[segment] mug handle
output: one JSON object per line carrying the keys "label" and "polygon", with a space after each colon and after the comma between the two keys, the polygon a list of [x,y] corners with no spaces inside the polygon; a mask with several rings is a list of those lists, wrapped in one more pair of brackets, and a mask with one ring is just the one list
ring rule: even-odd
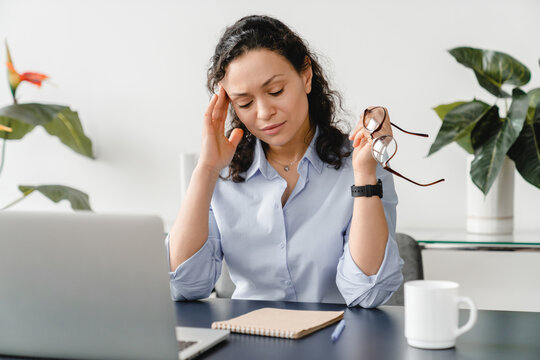
{"label": "mug handle", "polygon": [[456,337],[457,337],[463,334],[471,329],[475,324],[477,320],[477,310],[476,306],[472,300],[468,297],[458,297],[457,304],[455,305],[459,305],[461,303],[466,303],[469,307],[469,319],[466,324],[456,330]]}

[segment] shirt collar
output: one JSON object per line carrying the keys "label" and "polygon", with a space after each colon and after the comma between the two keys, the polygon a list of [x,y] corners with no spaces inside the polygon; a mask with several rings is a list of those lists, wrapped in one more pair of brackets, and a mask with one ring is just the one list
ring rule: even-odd
{"label": "shirt collar", "polygon": [[315,134],[309,146],[304,155],[304,158],[307,158],[319,174],[323,171],[322,170],[324,163],[320,158],[318,155],[316,148],[316,141],[319,135],[319,130],[317,126],[315,133]]}
{"label": "shirt collar", "polygon": [[261,142],[257,137],[254,152],[253,161],[250,167],[246,173],[246,181],[253,177],[259,170],[263,176],[264,176],[268,179],[272,178],[278,174],[274,171],[273,177],[269,168],[270,166],[267,161],[262,146]]}
{"label": "shirt collar", "polygon": [[[272,179],[278,175],[268,162],[265,156],[261,142],[257,137],[254,152],[253,162],[246,173],[246,182],[258,172],[259,170],[263,176],[268,179]],[[299,162],[300,164],[305,157],[320,174],[324,163],[319,157],[316,150],[316,140],[319,134],[319,130],[317,126],[314,136],[303,157]]]}

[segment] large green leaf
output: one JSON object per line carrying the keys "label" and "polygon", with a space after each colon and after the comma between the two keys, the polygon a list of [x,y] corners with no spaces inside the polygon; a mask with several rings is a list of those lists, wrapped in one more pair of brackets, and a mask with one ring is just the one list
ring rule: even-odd
{"label": "large green leaf", "polygon": [[437,114],[441,120],[445,120],[444,119],[447,113],[456,107],[463,104],[468,103],[467,101],[459,101],[451,103],[439,105],[433,109]]}
{"label": "large green leaf", "polygon": [[71,203],[71,208],[75,210],[88,210],[92,211],[89,201],[89,198],[87,194],[71,187],[60,185],[44,185],[36,186],[20,185],[19,190],[26,196],[34,191],[38,191],[51,200],[57,203],[62,200],[67,200]]}
{"label": "large green leaf", "polygon": [[[437,114],[442,121],[449,111],[460,105],[467,103],[466,101],[458,101],[448,104],[442,104],[432,109],[437,113]],[[475,153],[470,142],[470,137],[463,137],[456,142],[466,151],[471,154]]]}
{"label": "large green leaf", "polygon": [[496,179],[508,151],[518,137],[523,127],[525,120],[529,101],[527,94],[516,87],[513,91],[513,100],[506,119],[499,119],[499,121],[494,121],[486,117],[480,120],[472,132],[471,137],[473,146],[475,149],[475,157],[471,164],[471,168],[470,175],[473,183],[486,195]]}
{"label": "large green leaf", "polygon": [[7,117],[3,116],[0,116],[0,124],[12,128],[12,132],[0,132],[0,138],[7,140],[17,140],[22,138],[28,133],[32,131],[35,127],[35,125],[30,124],[18,121],[12,118]]}
{"label": "large green leaf", "polygon": [[478,49],[469,47],[457,47],[448,51],[459,63],[473,70],[480,85],[492,94],[498,97],[510,97],[510,95],[501,89],[503,84],[512,84],[518,86],[526,85],[529,81],[531,76],[529,69],[523,64],[516,59],[509,55],[504,53],[495,51]]}
{"label": "large green leaf", "polygon": [[528,91],[529,101],[529,105],[525,123],[522,130],[514,144],[509,151],[509,157],[515,162],[516,168],[525,180],[540,189],[540,99],[540,88]]}
{"label": "large green leaf", "polygon": [[54,117],[59,112],[61,111],[66,107],[58,105],[51,105],[31,104],[16,104],[0,108],[0,120],[2,124],[10,127],[14,130],[10,133],[8,133],[7,140],[17,140],[23,137],[37,125],[44,125]]}
{"label": "large green leaf", "polygon": [[93,159],[92,144],[90,139],[85,135],[77,113],[68,108],[67,108],[57,114],[50,123],[43,125],[47,132],[52,135],[56,136],[66,145],[75,151],[83,155]]}
{"label": "large green leaf", "polygon": [[49,122],[60,112],[68,107],[65,106],[49,104],[29,103],[24,104],[14,104],[0,108],[0,116],[3,116],[21,121],[33,125],[43,125]]}
{"label": "large green leaf", "polygon": [[[495,106],[491,106],[478,100],[474,100],[457,106],[448,112],[445,117],[436,138],[429,151],[428,156],[439,150],[443,147],[455,141],[469,141],[472,130],[479,120],[485,116],[494,117],[498,117],[498,108]],[[467,151],[471,151],[473,147],[468,144],[469,149],[466,148]]]}
{"label": "large green leaf", "polygon": [[[66,145],[76,152],[93,159],[92,145],[91,140],[85,135],[77,113],[72,111],[69,107],[59,105],[32,103],[26,104],[16,104],[0,108],[0,119],[2,118],[6,121],[13,120],[33,126],[39,125],[43,126],[48,133],[57,137]],[[14,132],[17,131],[17,134],[22,134],[19,138],[25,135],[31,128],[24,133],[25,129],[17,130],[14,127]],[[10,137],[8,139],[16,139],[16,137]]]}

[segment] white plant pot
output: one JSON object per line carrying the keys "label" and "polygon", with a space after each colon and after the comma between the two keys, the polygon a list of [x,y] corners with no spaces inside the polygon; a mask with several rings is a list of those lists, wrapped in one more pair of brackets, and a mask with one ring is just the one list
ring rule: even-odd
{"label": "white plant pot", "polygon": [[507,157],[505,157],[500,173],[486,196],[473,183],[470,176],[470,167],[475,155],[469,155],[467,162],[467,232],[474,234],[499,235],[512,234],[514,225],[513,209],[514,195],[514,181],[515,167],[514,162]]}

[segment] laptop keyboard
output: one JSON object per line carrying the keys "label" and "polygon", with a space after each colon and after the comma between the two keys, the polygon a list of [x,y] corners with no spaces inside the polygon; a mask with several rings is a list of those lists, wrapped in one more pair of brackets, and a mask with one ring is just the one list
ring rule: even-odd
{"label": "laptop keyboard", "polygon": [[179,351],[181,351],[188,348],[193,345],[197,343],[197,341],[186,341],[178,340],[179,347]]}

